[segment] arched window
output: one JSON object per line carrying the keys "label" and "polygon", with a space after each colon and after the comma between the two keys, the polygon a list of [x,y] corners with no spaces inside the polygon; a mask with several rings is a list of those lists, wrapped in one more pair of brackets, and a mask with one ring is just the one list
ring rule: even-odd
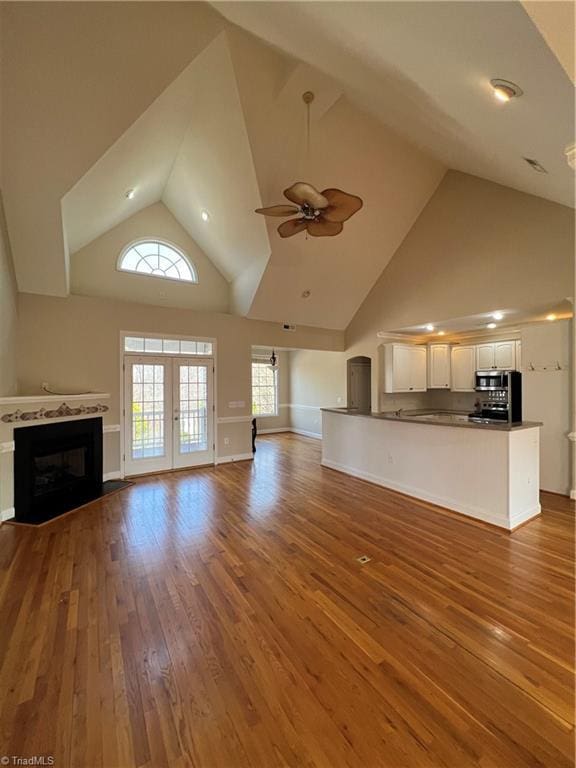
{"label": "arched window", "polygon": [[196,270],[185,254],[175,246],[159,240],[143,240],[132,243],[124,249],[119,258],[118,265],[119,270],[149,275],[162,278],[195,283],[198,282]]}

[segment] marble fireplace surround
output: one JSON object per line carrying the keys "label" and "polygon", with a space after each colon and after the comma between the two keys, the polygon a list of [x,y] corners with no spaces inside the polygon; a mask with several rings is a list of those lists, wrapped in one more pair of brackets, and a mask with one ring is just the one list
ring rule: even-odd
{"label": "marble fireplace surround", "polygon": [[94,392],[87,394],[55,395],[47,394],[24,395],[0,398],[0,521],[4,522],[14,516],[14,430],[43,424],[76,420],[93,417],[103,417],[104,481],[120,477],[119,471],[107,472],[107,454],[114,452],[114,444],[110,442],[110,434],[120,431],[120,425],[109,423],[109,393]]}

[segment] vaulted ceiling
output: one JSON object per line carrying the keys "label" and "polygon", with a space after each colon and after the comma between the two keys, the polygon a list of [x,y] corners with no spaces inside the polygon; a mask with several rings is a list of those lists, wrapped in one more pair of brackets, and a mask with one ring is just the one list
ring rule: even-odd
{"label": "vaulted ceiling", "polygon": [[[574,142],[574,91],[572,82],[531,18],[531,14],[553,45],[558,37],[558,27],[565,26],[564,44],[557,47],[562,62],[574,57],[575,4],[571,2],[462,1],[368,2],[280,2],[216,2],[212,4],[230,20],[277,47],[338,79],[349,98],[450,167],[567,205],[574,206],[574,177],[565,160],[564,149]],[[494,101],[490,79],[501,78],[517,83],[524,91],[523,97],[504,105]],[[536,158],[549,172],[537,175],[522,158]]]}
{"label": "vaulted ceiling", "polygon": [[[70,255],[151,204],[161,200],[230,284],[231,310],[249,317],[344,329],[442,179],[446,167],[456,167],[565,204],[573,204],[573,179],[562,152],[573,137],[573,90],[568,78],[519,3],[345,3],[227,3],[215,5],[233,24],[203,3],[98,3],[3,5],[3,50],[2,187],[20,291],[67,295]],[[254,208],[282,201],[282,191],[296,180],[309,181],[320,189],[333,185],[363,197],[364,207],[336,238],[278,238],[277,223],[254,214]],[[527,95],[501,110],[495,104],[486,84],[495,75],[520,82]],[[316,94],[311,113],[311,152],[305,151],[305,111],[300,97],[306,89]],[[522,155],[536,157],[550,172],[536,175],[522,160]]]}

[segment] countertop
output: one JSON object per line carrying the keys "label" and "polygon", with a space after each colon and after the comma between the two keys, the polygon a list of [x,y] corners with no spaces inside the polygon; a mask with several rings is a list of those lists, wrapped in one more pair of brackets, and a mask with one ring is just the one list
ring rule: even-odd
{"label": "countertop", "polygon": [[[363,412],[356,409],[340,408],[321,408],[322,411],[357,417],[439,426],[486,430],[503,431],[507,432],[538,427],[542,426],[542,422],[525,421],[514,424],[481,423],[465,420],[469,412],[441,410],[404,410],[399,415],[394,411],[378,413],[370,412]],[[438,414],[434,418],[430,418],[430,414]]]}

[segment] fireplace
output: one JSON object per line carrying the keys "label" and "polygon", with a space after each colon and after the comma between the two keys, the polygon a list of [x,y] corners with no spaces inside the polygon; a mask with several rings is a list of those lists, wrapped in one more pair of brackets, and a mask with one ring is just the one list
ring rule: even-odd
{"label": "fireplace", "polygon": [[102,492],[102,418],[91,418],[30,427],[22,427],[15,430],[14,484],[15,518],[17,522],[36,524],[44,522],[100,496]]}

